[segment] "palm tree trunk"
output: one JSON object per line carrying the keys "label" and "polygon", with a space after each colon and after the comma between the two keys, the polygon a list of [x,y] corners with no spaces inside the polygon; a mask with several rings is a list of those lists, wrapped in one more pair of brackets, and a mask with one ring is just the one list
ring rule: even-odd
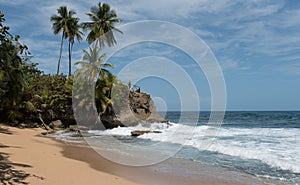
{"label": "palm tree trunk", "polygon": [[63,32],[61,41],[60,52],[58,61],[57,74],[58,75],[59,75],[60,65],[60,64],[62,53],[63,41],[65,33]]}
{"label": "palm tree trunk", "polygon": [[72,48],[71,44],[72,45],[69,39],[69,44],[68,48],[69,52],[69,72],[68,76],[71,76],[71,57],[72,50],[71,46]]}
{"label": "palm tree trunk", "polygon": [[99,39],[96,39],[95,43],[94,41],[94,47],[98,47],[98,45]]}

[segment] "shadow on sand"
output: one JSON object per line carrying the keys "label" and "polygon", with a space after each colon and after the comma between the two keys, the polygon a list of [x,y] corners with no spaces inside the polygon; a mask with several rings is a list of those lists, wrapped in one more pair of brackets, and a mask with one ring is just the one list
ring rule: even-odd
{"label": "shadow on sand", "polygon": [[2,128],[0,125],[0,134],[7,134],[11,135],[12,133],[12,132],[5,128]]}
{"label": "shadow on sand", "polygon": [[[15,167],[25,167],[27,168],[32,166],[24,164],[17,163],[13,163],[8,160],[9,156],[9,154],[8,153],[0,152],[0,184],[27,184],[29,183],[24,180],[31,174],[25,172],[21,170],[16,170]],[[0,149],[10,147],[5,145],[4,145],[0,144]]]}

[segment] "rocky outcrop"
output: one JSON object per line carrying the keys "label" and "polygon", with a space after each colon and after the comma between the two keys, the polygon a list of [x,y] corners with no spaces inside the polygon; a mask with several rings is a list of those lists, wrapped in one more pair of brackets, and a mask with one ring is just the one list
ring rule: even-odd
{"label": "rocky outcrop", "polygon": [[150,105],[151,100],[150,95],[145,93],[135,92],[131,91],[129,94],[129,104],[130,108],[136,115],[137,116],[142,119],[146,119],[151,114]]}
{"label": "rocky outcrop", "polygon": [[168,123],[168,121],[161,117],[157,112],[154,103],[149,94],[141,92],[133,91],[129,91],[126,96],[123,97],[122,102],[119,102],[119,104],[112,107],[109,107],[105,113],[101,115],[101,120],[105,128],[112,128],[120,126],[136,126],[139,122],[144,121],[148,123],[153,123],[157,122],[164,123]]}
{"label": "rocky outcrop", "polygon": [[135,130],[137,131],[133,131],[132,130],[131,135],[135,137],[148,133],[161,133],[161,131],[157,131],[143,130],[145,131],[139,130]]}

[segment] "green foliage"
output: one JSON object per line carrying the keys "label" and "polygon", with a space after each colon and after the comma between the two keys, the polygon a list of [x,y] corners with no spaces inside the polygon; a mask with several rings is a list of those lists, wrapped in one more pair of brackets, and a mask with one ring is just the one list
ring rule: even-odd
{"label": "green foliage", "polygon": [[99,78],[96,83],[95,97],[97,106],[98,112],[102,112],[105,111],[106,107],[111,104],[112,104],[111,95],[111,90],[117,80],[116,76],[110,73],[108,73],[106,77],[105,75],[104,78]]}
{"label": "green foliage", "polygon": [[[33,121],[38,120],[38,114],[41,114],[44,120],[50,121],[54,119],[68,120],[72,120],[72,84],[73,80],[72,77],[68,78],[62,75],[58,76],[44,75],[43,72],[37,69],[37,64],[28,63],[28,58],[26,58],[26,54],[29,53],[26,46],[19,43],[19,36],[13,36],[8,32],[9,27],[3,25],[4,20],[3,16],[0,12],[0,91],[0,112],[2,120],[24,122],[22,121],[29,120]],[[25,58],[21,55],[25,54]]]}
{"label": "green foliage", "polygon": [[27,46],[21,44],[19,41],[20,36],[14,36],[9,33],[9,27],[3,25],[4,21],[5,21],[4,16],[0,11],[0,97],[0,106],[1,104],[0,110],[1,114],[7,116],[12,120],[16,118],[18,113],[18,105],[21,101],[21,98],[25,84],[23,69],[24,63],[25,62],[22,57],[22,54],[28,54]]}
{"label": "green foliage", "polygon": [[[100,53],[102,49],[95,45],[91,47],[90,46],[89,51],[83,50],[84,54],[82,61],[75,63],[75,65],[80,65],[80,68],[78,69],[76,79],[80,79],[78,83],[82,83],[75,87],[79,91],[75,93],[79,96],[88,96],[86,97],[78,97],[82,100],[77,102],[79,107],[86,105],[90,106],[91,102],[86,99],[91,99],[93,91],[89,91],[89,93],[83,92],[89,89],[89,90],[97,88],[96,89],[95,93],[96,105],[98,105],[98,112],[104,111],[107,105],[111,103],[110,96],[109,98],[110,91],[116,79],[116,77],[110,73],[110,71],[106,68],[112,68],[114,65],[104,62],[106,55],[104,54],[101,55]],[[81,89],[84,91],[80,92],[80,90]],[[96,81],[96,86],[94,85]]]}
{"label": "green foliage", "polygon": [[[106,54],[101,54],[102,48],[105,44],[112,47],[116,42],[112,31],[122,32],[113,26],[121,21],[113,10],[111,10],[109,5],[104,3],[91,8],[91,13],[86,14],[91,18],[92,22],[83,23],[84,29],[91,31],[87,37],[88,43],[97,42],[87,50],[83,50],[84,55],[82,60],[76,63],[79,67],[75,74],[75,78],[80,80],[73,81],[71,74],[71,58],[73,45],[76,39],[81,42],[83,33],[80,30],[79,18],[75,17],[76,12],[72,10],[68,11],[66,6],[59,7],[57,11],[57,15],[53,15],[50,19],[52,23],[52,28],[55,35],[62,33],[61,38],[60,54],[58,60],[57,75],[47,75],[38,69],[36,63],[30,63],[27,54],[30,54],[26,45],[23,45],[19,42],[20,36],[14,36],[9,33],[9,27],[4,25],[4,14],[0,13],[0,119],[9,121],[24,122],[28,121],[39,122],[40,115],[46,123],[59,118],[66,125],[74,123],[73,108],[80,111],[87,110],[91,110],[102,113],[107,110],[112,111],[112,104],[122,104],[121,99],[112,100],[111,94],[112,88],[116,89],[116,95],[122,97],[128,97],[124,92],[128,90],[127,86],[121,83],[109,70],[113,65],[105,62]],[[63,43],[66,38],[69,42],[69,77],[59,74]],[[87,117],[82,120],[95,119]]]}
{"label": "green foliage", "polygon": [[82,61],[76,62],[75,65],[80,65],[80,66],[86,75],[89,80],[90,84],[93,84],[95,80],[96,79],[100,77],[103,78],[110,73],[106,68],[111,67],[109,68],[113,68],[113,65],[105,62],[104,61],[106,54],[99,55],[102,49],[97,46],[93,46],[89,48],[89,51],[83,50],[84,54]]}
{"label": "green foliage", "polygon": [[72,113],[73,115],[72,108],[72,87],[73,79],[72,77],[66,78],[66,76],[60,75],[58,76],[48,75],[32,76],[28,80],[23,96],[23,100],[25,103],[23,107],[23,112],[32,113],[26,115],[29,115],[28,119],[32,119],[34,116],[37,120],[37,115],[34,113],[40,113],[45,121],[49,121],[57,119],[64,120],[68,122],[73,121]]}
{"label": "green foliage", "polygon": [[91,21],[92,22],[86,22],[82,24],[83,29],[90,32],[87,36],[87,40],[89,44],[90,44],[96,41],[95,45],[99,45],[102,49],[106,44],[110,47],[116,44],[116,41],[114,36],[113,31],[118,31],[116,32],[123,33],[113,25],[117,24],[115,23],[119,23],[122,21],[117,16],[116,12],[113,9],[112,11],[109,5],[105,3],[98,3],[98,6],[95,6],[90,9],[91,12],[86,14],[90,17]]}

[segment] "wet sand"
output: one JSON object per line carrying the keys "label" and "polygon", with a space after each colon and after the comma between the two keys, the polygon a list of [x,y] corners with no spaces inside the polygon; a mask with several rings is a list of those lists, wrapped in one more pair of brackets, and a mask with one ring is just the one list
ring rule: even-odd
{"label": "wet sand", "polygon": [[125,177],[130,180],[141,184],[150,185],[190,185],[265,185],[284,184],[280,182],[270,181],[266,179],[262,179],[246,174],[228,170],[229,169],[211,167],[204,165],[196,164],[192,161],[177,159],[172,158],[161,163],[149,166],[141,167],[133,167],[121,165],[108,160],[104,158],[92,149],[93,148],[82,146],[75,146],[72,144],[63,144],[63,155],[68,158],[83,161],[89,164],[91,168],[118,176]]}

